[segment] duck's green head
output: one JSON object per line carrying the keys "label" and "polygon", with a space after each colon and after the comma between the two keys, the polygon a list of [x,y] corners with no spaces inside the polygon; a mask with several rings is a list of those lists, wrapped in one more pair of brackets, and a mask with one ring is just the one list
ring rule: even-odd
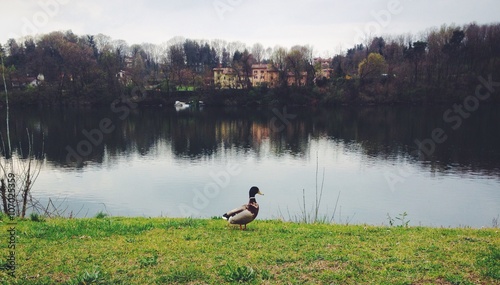
{"label": "duck's green head", "polygon": [[254,197],[258,194],[260,195],[264,195],[264,194],[260,192],[259,188],[255,186],[251,187],[251,188],[249,192],[249,196],[250,198]]}

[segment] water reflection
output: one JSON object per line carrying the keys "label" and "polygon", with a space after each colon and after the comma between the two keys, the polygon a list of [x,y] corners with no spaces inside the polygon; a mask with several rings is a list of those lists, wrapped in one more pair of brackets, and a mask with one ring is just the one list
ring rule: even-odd
{"label": "water reflection", "polygon": [[[269,144],[269,150],[274,157],[286,154],[301,157],[309,153],[310,140],[325,139],[341,142],[359,149],[364,156],[393,160],[410,158],[432,172],[444,173],[448,171],[476,173],[498,177],[500,173],[500,106],[484,106],[465,121],[458,130],[453,130],[442,118],[444,106],[431,108],[415,107],[381,107],[318,109],[276,109],[206,108],[202,111],[188,110],[177,112],[172,108],[135,109],[124,120],[107,108],[97,110],[89,109],[70,110],[66,109],[15,109],[11,111],[11,136],[18,153],[26,153],[28,142],[26,130],[32,132],[36,142],[40,142],[42,137],[44,143],[35,143],[34,148],[41,158],[42,148],[47,161],[58,167],[81,168],[88,164],[102,164],[105,157],[110,161],[135,153],[146,156],[154,152],[158,145],[171,145],[172,152],[177,159],[197,160],[229,150],[245,153],[252,150],[258,158],[267,148],[263,148],[263,144]],[[417,142],[430,138],[435,128],[442,128],[448,138],[444,143],[438,144],[430,156],[419,156]],[[98,130],[102,119],[110,120],[113,131],[100,137],[94,133],[93,138],[87,134]],[[82,155],[82,163],[75,164],[73,159],[68,159],[68,148]],[[83,141],[91,142],[91,151],[87,152],[88,148],[81,148],[84,152],[78,152],[78,145]],[[284,112],[294,115],[292,120],[281,120],[278,115]],[[1,130],[5,134],[5,127],[2,123]]]}

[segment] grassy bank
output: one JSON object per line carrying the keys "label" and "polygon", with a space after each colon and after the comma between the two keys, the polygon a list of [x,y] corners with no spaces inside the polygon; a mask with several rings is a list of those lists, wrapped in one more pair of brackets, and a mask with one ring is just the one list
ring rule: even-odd
{"label": "grassy bank", "polygon": [[[0,270],[0,280],[5,284],[230,284],[234,283],[255,284],[500,284],[500,231],[496,229],[451,229],[359,226],[284,223],[279,221],[256,221],[248,226],[248,230],[229,229],[223,220],[147,218],[95,218],[91,219],[54,219],[38,221],[19,221],[16,227],[16,279],[7,275],[7,269]],[[4,220],[2,224],[1,258],[3,266],[7,255],[8,227]]]}

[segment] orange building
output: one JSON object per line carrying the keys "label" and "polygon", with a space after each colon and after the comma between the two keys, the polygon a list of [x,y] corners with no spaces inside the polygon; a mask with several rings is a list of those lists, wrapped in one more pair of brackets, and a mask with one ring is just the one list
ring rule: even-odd
{"label": "orange building", "polygon": [[[265,85],[271,88],[279,87],[279,71],[270,64],[252,64],[252,72],[249,79],[253,87],[257,87]],[[225,68],[219,67],[213,69],[213,80],[215,88],[224,89],[242,89],[244,85],[243,82],[245,75],[241,74],[237,74],[236,70],[232,68]],[[294,73],[289,72],[287,76],[287,85],[292,86],[296,85],[305,86],[307,82],[307,72],[301,72],[299,80],[296,80]]]}
{"label": "orange building", "polygon": [[299,80],[296,80],[296,77],[294,73],[293,72],[289,72],[287,78],[287,82],[288,86],[297,86],[298,83],[298,86],[305,86],[307,82],[307,72],[302,72],[301,71]]}
{"label": "orange building", "polygon": [[275,68],[268,64],[253,64],[252,67],[252,79],[251,77],[252,86],[256,87],[261,86],[265,84],[269,87],[273,88],[278,86],[279,80],[279,73]]}

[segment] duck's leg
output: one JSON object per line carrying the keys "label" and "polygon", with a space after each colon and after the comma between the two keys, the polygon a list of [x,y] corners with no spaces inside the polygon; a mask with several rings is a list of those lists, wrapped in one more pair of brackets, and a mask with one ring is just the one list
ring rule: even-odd
{"label": "duck's leg", "polygon": [[240,223],[239,228],[240,226],[240,230],[242,230],[242,225]]}

